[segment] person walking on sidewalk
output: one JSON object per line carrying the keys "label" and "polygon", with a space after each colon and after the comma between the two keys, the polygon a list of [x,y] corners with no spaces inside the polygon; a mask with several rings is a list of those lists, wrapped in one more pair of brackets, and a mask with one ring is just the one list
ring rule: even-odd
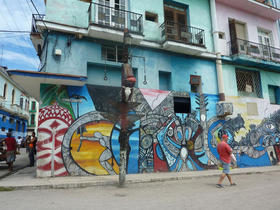
{"label": "person walking on sidewalk", "polygon": [[227,145],[228,137],[225,133],[223,136],[222,134],[222,141],[218,144],[217,149],[219,155],[223,170],[222,174],[221,174],[218,182],[216,185],[216,187],[220,188],[224,188],[223,187],[222,183],[225,177],[227,176],[231,186],[236,185],[236,183],[232,182],[232,179],[230,175],[230,166],[231,160],[232,150],[228,144]]}
{"label": "person walking on sidewalk", "polygon": [[4,141],[5,141],[5,142],[7,149],[6,156],[6,160],[8,164],[9,168],[9,171],[13,171],[13,162],[15,161],[16,157],[17,142],[16,141],[14,137],[13,138],[11,132],[9,132],[8,131],[7,136]]}
{"label": "person walking on sidewalk", "polygon": [[35,136],[35,132],[33,132],[29,143],[28,146],[29,153],[30,167],[33,167],[34,165],[34,161],[35,163],[34,157],[36,153],[36,149],[37,137]]}

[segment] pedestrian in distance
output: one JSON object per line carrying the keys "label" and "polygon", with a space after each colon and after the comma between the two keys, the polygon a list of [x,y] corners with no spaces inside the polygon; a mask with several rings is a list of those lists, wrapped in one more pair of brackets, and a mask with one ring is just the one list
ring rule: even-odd
{"label": "pedestrian in distance", "polygon": [[33,167],[34,165],[35,159],[34,157],[36,153],[36,149],[37,137],[35,136],[35,132],[33,132],[30,140],[28,145],[29,157],[30,163],[30,167]]}
{"label": "pedestrian in distance", "polygon": [[20,137],[18,137],[16,141],[17,141],[17,152],[15,153],[20,154],[20,150],[22,138]]}
{"label": "pedestrian in distance", "polygon": [[26,149],[26,153],[29,153],[29,144],[31,140],[31,136],[29,134],[25,139],[25,145],[24,145]]}
{"label": "pedestrian in distance", "polygon": [[9,171],[13,171],[13,162],[15,161],[16,157],[17,143],[14,137],[13,138],[11,132],[9,132],[8,131],[7,136],[4,141],[6,145],[7,149],[6,155],[6,159],[9,169]]}
{"label": "pedestrian in distance", "polygon": [[220,157],[221,164],[223,169],[222,174],[221,174],[217,184],[216,183],[216,187],[220,188],[224,188],[223,187],[222,183],[225,177],[227,177],[229,181],[231,186],[233,186],[237,184],[233,182],[230,174],[230,166],[232,155],[232,150],[228,144],[227,145],[228,137],[226,134],[223,134],[222,137],[222,141],[218,144],[217,149],[218,153]]}

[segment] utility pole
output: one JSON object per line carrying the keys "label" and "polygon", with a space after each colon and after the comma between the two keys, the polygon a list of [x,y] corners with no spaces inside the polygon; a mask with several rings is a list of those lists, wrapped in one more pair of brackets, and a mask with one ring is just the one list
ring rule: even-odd
{"label": "utility pole", "polygon": [[119,138],[120,148],[120,152],[119,175],[119,186],[123,186],[125,182],[125,177],[127,169],[127,164],[128,158],[127,158],[129,135],[128,131],[129,125],[128,113],[130,108],[129,103],[131,100],[133,93],[133,88],[135,84],[136,80],[136,79],[133,74],[132,68],[131,67],[128,63],[129,58],[128,47],[130,43],[131,37],[129,33],[128,29],[124,29],[124,33],[123,44],[124,47],[123,52],[123,59],[122,72],[121,79],[122,77],[121,85],[122,85],[121,89],[121,93],[120,116],[120,122],[121,128]]}

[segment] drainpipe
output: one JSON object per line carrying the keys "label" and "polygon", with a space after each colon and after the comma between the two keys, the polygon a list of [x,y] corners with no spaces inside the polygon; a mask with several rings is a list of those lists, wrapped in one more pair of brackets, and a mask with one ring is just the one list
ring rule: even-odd
{"label": "drainpipe", "polygon": [[222,63],[221,58],[221,54],[218,49],[218,37],[217,24],[216,9],[216,5],[215,0],[210,0],[211,17],[212,27],[213,32],[211,33],[213,34],[214,50],[216,54],[217,57],[216,62],[217,75],[218,85],[219,97],[219,101],[225,101],[224,85],[223,80]]}

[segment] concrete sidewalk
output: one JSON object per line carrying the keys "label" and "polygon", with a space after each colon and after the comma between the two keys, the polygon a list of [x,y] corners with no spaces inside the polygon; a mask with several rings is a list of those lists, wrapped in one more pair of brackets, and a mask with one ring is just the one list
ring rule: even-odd
{"label": "concrete sidewalk", "polygon": [[28,166],[29,164],[29,160],[28,153],[27,153],[25,148],[20,148],[20,154],[17,154],[16,157],[16,161],[14,163],[14,171],[12,172],[11,173],[8,169],[8,164],[4,161],[0,162],[0,179],[10,175]]}
{"label": "concrete sidewalk", "polygon": [[[0,180],[0,187],[18,189],[31,189],[70,188],[78,188],[94,186],[118,185],[118,175],[97,176],[69,177],[40,178],[36,178],[35,173],[35,167],[27,167],[7,177]],[[126,175],[126,184],[138,183],[159,182],[175,180],[179,180],[197,178],[213,176],[219,176],[222,172],[219,170],[203,170],[205,171],[200,171],[180,172],[176,173],[172,172],[162,173],[132,174]],[[232,175],[247,174],[264,173],[280,171],[280,165],[276,166],[265,167],[243,168],[237,168],[232,170]]]}

